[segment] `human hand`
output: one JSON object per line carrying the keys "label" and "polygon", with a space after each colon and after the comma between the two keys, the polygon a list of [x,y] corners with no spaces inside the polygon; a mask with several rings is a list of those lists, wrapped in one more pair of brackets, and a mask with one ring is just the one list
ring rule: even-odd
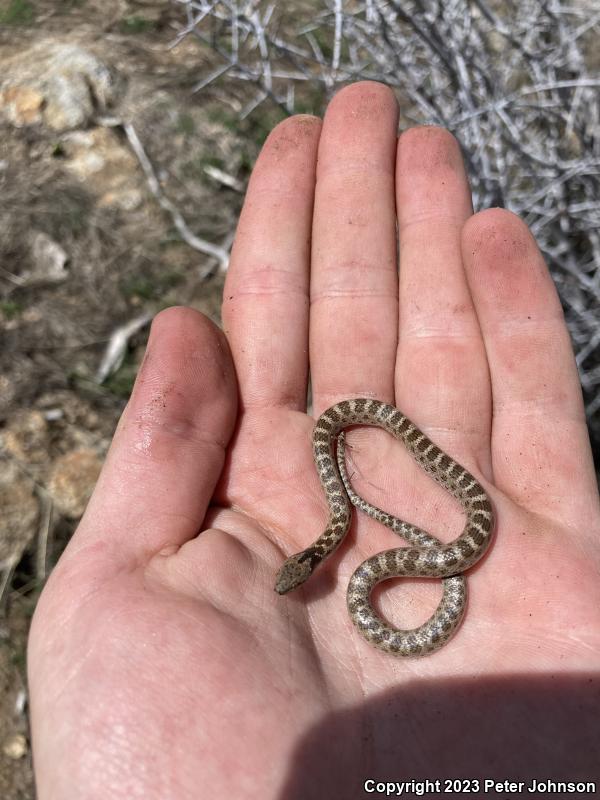
{"label": "human hand", "polygon": [[[32,626],[29,658],[34,754],[40,800],[111,798],[362,798],[364,780],[471,778],[594,778],[600,644],[599,505],[576,369],[556,292],[536,245],[523,223],[503,209],[474,214],[458,145],[447,132],[432,127],[409,130],[396,140],[398,108],[391,92],[380,84],[358,83],[339,92],[322,123],[304,115],[284,121],[270,136],[255,167],[238,229],[224,296],[223,315],[229,345],[212,323],[190,309],[169,309],[154,321],[144,363],[84,518],[43,592]],[[421,660],[399,660],[370,647],[352,627],[344,604],[348,578],[358,563],[375,552],[400,544],[391,532],[358,513],[346,544],[298,591],[282,599],[272,589],[282,559],[313,542],[324,526],[327,511],[310,452],[311,417],[305,414],[309,362],[315,416],[341,398],[371,396],[397,405],[442,448],[481,479],[496,508],[497,533],[489,553],[468,575],[469,605],[463,627],[445,648]],[[354,488],[369,501],[450,541],[462,528],[456,503],[412,464],[398,443],[379,430],[359,429],[348,434]],[[382,587],[374,599],[397,627],[416,625],[434,609],[441,584],[421,581]],[[401,269],[398,281],[395,244],[395,213],[398,217]]]}

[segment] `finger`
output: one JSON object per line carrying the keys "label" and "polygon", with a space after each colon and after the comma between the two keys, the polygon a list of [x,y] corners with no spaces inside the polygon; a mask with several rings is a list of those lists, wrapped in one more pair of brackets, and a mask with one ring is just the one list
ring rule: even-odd
{"label": "finger", "polygon": [[300,114],[282,122],[272,132],[265,143],[253,172],[238,227],[224,291],[222,316],[236,366],[242,406],[280,406],[303,410],[306,406],[308,363],[307,357],[309,264],[316,156],[321,122],[316,118]]}
{"label": "finger", "polygon": [[399,139],[397,163],[397,197],[400,255],[400,296],[399,340],[396,370],[397,404],[440,446],[468,465],[475,463],[489,475],[489,436],[491,412],[488,374],[484,346],[464,271],[460,244],[462,227],[472,212],[470,190],[458,143],[451,134],[442,128],[422,127],[406,131]]}
{"label": "finger", "polygon": [[559,299],[541,253],[525,224],[510,212],[495,208],[475,215],[464,228],[463,251],[471,288],[478,311],[490,365],[493,400],[493,464],[496,484],[528,508],[555,516],[567,524],[590,519],[597,510],[597,493],[577,370]]}
{"label": "finger", "polygon": [[236,390],[233,368],[225,337],[207,318],[192,309],[172,308],[160,313],[153,322],[146,353],[129,402],[121,418],[99,480],[82,521],[71,543],[70,551],[93,544],[112,547],[120,560],[139,562],[166,548],[180,545],[198,533],[223,466],[226,448],[235,422]]}
{"label": "finger", "polygon": [[395,234],[394,167],[398,108],[393,93],[384,85],[372,82],[360,82],[342,89],[334,98],[327,109],[319,146],[312,249],[310,347],[313,400],[316,414],[343,397],[370,396],[385,399],[393,399],[393,369],[397,336],[397,276]]}

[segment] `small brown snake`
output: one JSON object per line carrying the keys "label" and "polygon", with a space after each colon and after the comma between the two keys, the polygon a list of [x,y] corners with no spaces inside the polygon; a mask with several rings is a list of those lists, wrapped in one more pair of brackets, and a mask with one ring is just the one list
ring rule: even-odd
{"label": "small brown snake", "polygon": [[[490,543],[494,522],[492,506],[483,488],[471,474],[434,444],[397,408],[376,400],[354,399],[340,402],[323,413],[316,422],[312,436],[315,465],[329,505],[329,521],[324,531],[312,545],[286,559],[278,574],[274,590],[283,595],[306,581],[316,567],[336,549],[348,531],[351,519],[351,503],[396,532],[410,545],[385,551],[365,560],[353,574],[348,585],[347,606],[352,621],[364,638],[375,647],[397,656],[419,656],[433,652],[445,644],[461,623],[466,604],[466,582],[462,573],[480,559]],[[401,441],[421,467],[459,501],[466,514],[465,528],[454,541],[444,544],[432,535],[369,504],[352,490],[345,466],[343,429],[354,424],[375,426],[385,430]],[[370,602],[371,589],[382,580],[399,577],[435,577],[443,579],[443,596],[435,612],[425,623],[411,630],[399,630],[383,620],[374,610]]]}

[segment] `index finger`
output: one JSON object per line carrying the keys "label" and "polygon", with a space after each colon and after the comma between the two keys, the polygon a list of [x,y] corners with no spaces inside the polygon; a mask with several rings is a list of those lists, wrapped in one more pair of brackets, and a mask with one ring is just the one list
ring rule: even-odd
{"label": "index finger", "polygon": [[308,374],[307,342],[308,336],[308,296],[311,231],[317,146],[320,132],[320,119],[306,115],[299,115],[283,121],[272,131],[264,145],[253,171],[239,222],[224,291],[222,317],[236,366],[242,407],[284,407],[305,411]]}

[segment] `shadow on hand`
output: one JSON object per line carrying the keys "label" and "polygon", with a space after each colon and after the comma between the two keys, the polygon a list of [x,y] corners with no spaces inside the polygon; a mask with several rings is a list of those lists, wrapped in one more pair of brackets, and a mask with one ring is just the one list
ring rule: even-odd
{"label": "shadow on hand", "polygon": [[[365,780],[377,782],[440,781],[439,794],[479,797],[507,797],[514,793],[507,789],[484,788],[484,780],[525,782],[515,796],[527,795],[536,781],[596,782],[596,791],[600,784],[600,674],[559,675],[549,673],[536,676],[515,675],[491,679],[485,677],[437,682],[418,682],[386,693],[362,705],[332,714],[311,730],[298,745],[290,763],[290,772],[280,795],[281,800],[319,800],[379,797],[387,795],[365,790]],[[477,784],[444,792],[444,779],[480,780]],[[404,785],[402,796],[434,796],[438,787],[429,786],[430,792]],[[545,791],[554,797],[573,796],[572,791]]]}

